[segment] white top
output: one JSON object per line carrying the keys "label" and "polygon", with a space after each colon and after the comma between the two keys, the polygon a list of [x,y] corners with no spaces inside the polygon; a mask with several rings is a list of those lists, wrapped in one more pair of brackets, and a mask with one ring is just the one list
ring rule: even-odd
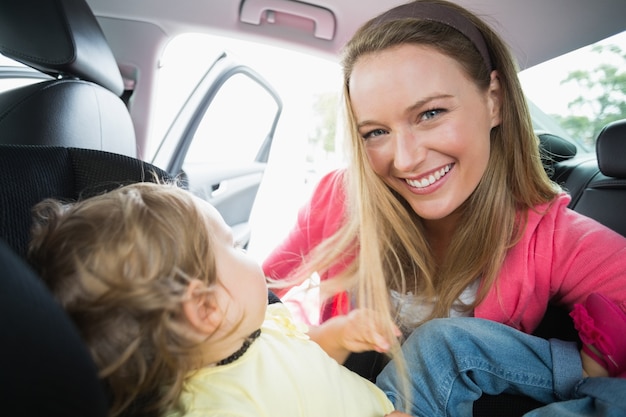
{"label": "white top", "polygon": [[[395,291],[391,291],[391,302],[398,315],[397,323],[405,334],[411,332],[430,315],[433,309],[434,305],[433,301],[414,295],[410,292],[406,294],[401,294]],[[475,299],[479,283],[478,279],[466,288],[453,306],[449,314],[450,317],[470,316],[474,315],[472,311],[463,312],[460,307],[472,303]]]}

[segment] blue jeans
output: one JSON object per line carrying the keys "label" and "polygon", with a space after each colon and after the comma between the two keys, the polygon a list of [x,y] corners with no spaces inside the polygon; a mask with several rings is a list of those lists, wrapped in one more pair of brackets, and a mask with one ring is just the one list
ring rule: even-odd
{"label": "blue jeans", "polygon": [[582,368],[579,352],[575,343],[543,339],[529,335],[502,324],[478,318],[453,318],[432,320],[421,326],[406,340],[402,347],[409,376],[410,399],[402,398],[402,386],[393,360],[383,369],[376,382],[398,409],[415,416],[432,417],[436,416],[471,417],[474,403],[483,393],[493,395],[508,393],[528,396],[548,405],[528,412],[525,417],[572,416],[626,416],[626,379],[610,378],[582,378]]}

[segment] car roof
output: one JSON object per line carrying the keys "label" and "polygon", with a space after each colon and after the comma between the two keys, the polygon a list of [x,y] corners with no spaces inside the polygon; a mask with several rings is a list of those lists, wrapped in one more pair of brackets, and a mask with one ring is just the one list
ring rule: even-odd
{"label": "car roof", "polygon": [[[131,21],[153,26],[161,32],[165,40],[182,33],[191,32],[209,33],[244,39],[265,40],[269,43],[323,56],[336,60],[342,47],[360,25],[370,18],[394,6],[406,2],[402,0],[307,0],[306,4],[298,1],[284,0],[177,0],[87,0],[99,20]],[[455,0],[460,4],[482,15],[506,40],[515,54],[522,69],[529,67],[621,32],[626,29],[626,2],[622,0],[523,0]],[[315,5],[321,14],[314,20],[299,17],[303,4]],[[316,28],[331,31],[332,39],[322,39],[312,35]],[[261,24],[241,22],[245,12]],[[275,24],[266,22],[267,10],[274,11]]]}

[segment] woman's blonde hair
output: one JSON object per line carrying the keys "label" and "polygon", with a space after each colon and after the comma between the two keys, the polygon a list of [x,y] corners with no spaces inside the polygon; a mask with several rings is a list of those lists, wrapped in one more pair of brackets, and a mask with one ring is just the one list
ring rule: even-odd
{"label": "woman's blonde hair", "polygon": [[200,279],[209,287],[216,281],[215,261],[211,248],[211,235],[207,215],[200,209],[190,193],[173,185],[149,183],[137,183],[69,205],[55,200],[45,200],[36,206],[32,240],[28,257],[77,326],[88,346],[112,397],[111,416],[119,415],[130,407],[135,412],[147,398],[158,413],[176,406],[186,375],[194,368],[197,345],[189,340],[182,321],[182,301],[190,279]]}
{"label": "woman's blonde hair", "polygon": [[[305,276],[312,271],[324,271],[338,259],[345,260],[347,254],[358,253],[340,276],[327,281],[324,293],[328,295],[347,288],[354,294],[357,305],[372,308],[387,315],[390,328],[395,318],[390,315],[389,289],[423,295],[436,303],[429,318],[447,316],[464,289],[479,279],[481,283],[475,302],[464,307],[469,311],[481,302],[494,283],[507,251],[517,240],[523,231],[526,212],[538,204],[552,201],[558,190],[548,177],[541,162],[537,137],[534,133],[526,101],[517,76],[518,69],[505,43],[483,20],[460,6],[441,0],[417,0],[413,5],[430,4],[448,8],[452,14],[460,14],[477,28],[485,42],[491,62],[487,64],[485,58],[470,39],[449,25],[430,19],[407,16],[371,20],[362,26],[345,46],[343,58],[343,87],[348,126],[348,167],[346,173],[347,207],[344,225],[334,236],[319,245],[305,264],[299,276]],[[501,87],[501,124],[491,130],[491,153],[487,168],[478,186],[461,208],[461,218],[444,259],[436,260],[424,233],[423,223],[403,198],[386,185],[370,166],[362,138],[357,129],[351,104],[349,84],[353,68],[360,58],[403,44],[426,46],[454,59],[481,91],[486,91],[490,82],[491,68],[496,69]]]}

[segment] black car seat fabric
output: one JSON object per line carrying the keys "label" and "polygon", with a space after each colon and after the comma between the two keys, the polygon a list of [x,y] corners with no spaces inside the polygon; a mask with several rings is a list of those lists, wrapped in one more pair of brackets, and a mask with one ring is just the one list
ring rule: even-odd
{"label": "black car seat fabric", "polygon": [[3,334],[0,346],[0,400],[3,415],[13,416],[80,417],[106,417],[108,406],[106,392],[98,378],[95,364],[72,323],[33,271],[5,242],[0,239],[0,269],[2,273],[0,280],[0,328]]}
{"label": "black car seat fabric", "polygon": [[31,208],[40,201],[50,197],[70,201],[107,191],[125,184],[142,181],[154,181],[155,177],[167,181],[175,180],[166,172],[150,164],[134,158],[108,152],[86,149],[46,146],[6,145],[0,144],[0,173],[3,180],[0,185],[0,235],[20,256],[25,257],[29,240],[32,217]]}
{"label": "black car seat fabric", "polygon": [[576,201],[572,201],[571,207],[576,211],[594,219],[626,237],[626,118],[606,125],[599,134],[596,143],[597,166],[590,165],[587,169],[589,179],[585,184]]}
{"label": "black car seat fabric", "polygon": [[51,145],[99,149],[130,156],[137,156],[135,132],[128,108],[120,97],[124,91],[124,83],[114,56],[100,27],[90,8],[84,0],[21,0],[0,2],[0,53],[51,76],[50,80],[12,89],[0,94],[0,143],[13,144]]}
{"label": "black car seat fabric", "polygon": [[549,176],[553,178],[561,173],[556,171],[555,165],[565,161],[570,160],[576,156],[577,152],[576,146],[570,142],[556,135],[544,132],[540,132],[537,134],[539,141],[539,147],[541,159],[545,169]]}

